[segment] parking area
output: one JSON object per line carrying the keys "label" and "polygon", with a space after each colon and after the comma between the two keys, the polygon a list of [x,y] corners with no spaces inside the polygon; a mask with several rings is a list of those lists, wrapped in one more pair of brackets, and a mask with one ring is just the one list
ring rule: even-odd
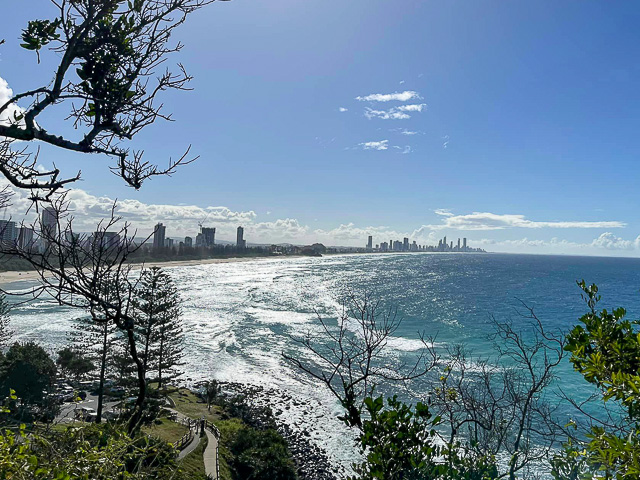
{"label": "parking area", "polygon": [[[97,411],[98,395],[88,394],[85,399],[77,402],[65,402],[62,404],[60,413],[55,420],[58,423],[66,422],[83,421],[86,417],[89,421],[91,413]],[[108,397],[105,397],[103,404],[103,420],[109,416],[108,412],[113,412],[114,410],[121,400]]]}

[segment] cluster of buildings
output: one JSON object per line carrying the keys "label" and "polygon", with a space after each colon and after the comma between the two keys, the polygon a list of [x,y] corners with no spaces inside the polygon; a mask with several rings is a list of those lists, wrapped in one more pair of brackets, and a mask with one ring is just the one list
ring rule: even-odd
{"label": "cluster of buildings", "polygon": [[57,232],[58,224],[58,217],[54,208],[48,207],[43,209],[40,219],[40,231],[38,236],[32,226],[28,226],[9,220],[0,220],[0,242],[4,248],[18,247],[22,250],[27,250],[44,251],[47,246],[45,238],[54,236]]}
{"label": "cluster of buildings", "polygon": [[366,246],[366,250],[372,252],[485,252],[482,249],[469,247],[467,244],[467,238],[462,238],[462,243],[459,237],[456,244],[452,241],[448,244],[446,236],[440,240],[437,246],[433,245],[418,245],[416,241],[410,242],[409,237],[404,237],[402,241],[398,240],[393,240],[383,242],[374,246],[372,236],[368,236],[368,241]]}
{"label": "cluster of buildings", "polygon": [[98,246],[105,249],[111,249],[119,246],[121,242],[120,234],[116,232],[99,231],[89,235],[76,234],[70,231],[65,231],[63,240],[58,238],[59,230],[58,213],[53,207],[46,207],[42,210],[37,227],[37,232],[33,227],[8,220],[0,220],[0,242],[4,248],[18,248],[22,250],[30,250],[34,252],[44,253],[49,250],[51,238],[56,243],[63,242],[70,246],[79,245],[83,248]]}
{"label": "cluster of buildings", "polygon": [[[154,228],[153,239],[153,248],[155,249],[168,247],[171,248],[175,246],[180,248],[189,247],[211,247],[215,246],[215,240],[216,228],[205,227],[200,224],[200,232],[195,237],[195,242],[192,236],[187,236],[182,240],[176,242],[174,239],[166,237],[166,226],[159,222]],[[246,241],[244,238],[244,228],[238,225],[237,231],[236,247],[240,250],[246,249]]]}

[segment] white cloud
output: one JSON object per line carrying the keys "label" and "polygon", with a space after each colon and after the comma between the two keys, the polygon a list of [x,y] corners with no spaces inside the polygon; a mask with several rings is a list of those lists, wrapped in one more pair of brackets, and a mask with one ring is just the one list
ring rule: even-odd
{"label": "white cloud", "polygon": [[385,120],[390,119],[408,119],[412,117],[407,114],[396,109],[391,109],[387,111],[383,110],[376,110],[369,108],[365,108],[365,115],[368,119],[377,118]]}
{"label": "white cloud", "polygon": [[407,105],[402,105],[396,108],[400,111],[405,112],[421,112],[426,108],[426,104],[409,104]]}
{"label": "white cloud", "polygon": [[358,145],[360,146],[365,150],[376,150],[380,151],[389,149],[388,148],[388,140],[384,140],[380,141],[373,141],[361,143]]}
{"label": "white cloud", "polygon": [[448,209],[436,209],[435,208],[434,213],[441,216],[445,216],[447,217],[455,215]]}
{"label": "white cloud", "polygon": [[380,226],[358,227],[352,223],[342,224],[338,227],[329,230],[317,229],[312,232],[317,238],[322,239],[329,244],[333,242],[339,243],[351,241],[358,245],[365,243],[368,235],[375,236],[374,244],[392,239],[396,240],[408,236],[408,233],[398,232],[384,226]]}
{"label": "white cloud", "polygon": [[413,150],[411,146],[409,145],[407,145],[403,147],[399,146],[393,146],[393,148],[398,150],[402,150],[401,154],[409,154],[413,152]]}
{"label": "white cloud", "polygon": [[248,237],[252,243],[271,243],[294,242],[304,240],[309,231],[309,227],[301,224],[295,219],[286,218],[288,219],[279,219],[273,222],[263,222],[252,224],[248,224],[245,228]]}
{"label": "white cloud", "polygon": [[631,250],[640,248],[640,235],[634,241],[626,240],[620,237],[615,236],[612,232],[605,232],[597,238],[593,240],[592,245],[595,247],[604,248],[610,250]]}
{"label": "white cloud", "polygon": [[534,221],[526,219],[524,215],[508,214],[497,214],[486,212],[473,212],[475,213],[464,215],[449,215],[444,218],[442,224],[432,225],[428,225],[429,228],[436,230],[450,229],[459,230],[501,230],[509,228],[583,228],[588,229],[597,228],[604,229],[625,227],[627,223],[616,221]]}
{"label": "white cloud", "polygon": [[339,107],[339,112],[347,112],[348,110],[348,108],[343,107]]}
{"label": "white cloud", "polygon": [[412,131],[405,129],[403,129],[400,133],[403,135],[408,136],[412,136],[418,134],[418,132],[416,131]]}
{"label": "white cloud", "polygon": [[493,239],[480,239],[473,242],[476,245],[488,248],[494,251],[498,251],[519,253],[552,253],[588,255],[602,255],[606,250],[612,255],[626,255],[630,253],[640,253],[640,235],[634,240],[627,240],[616,236],[610,232],[606,232],[589,242],[581,243],[555,237],[549,240],[531,239],[527,238],[503,240],[497,241]]}
{"label": "white cloud", "polygon": [[[4,124],[15,123],[15,117],[23,112],[23,109],[22,109],[16,105],[12,104],[5,110],[0,114],[0,124]],[[0,76],[0,107],[6,104],[13,96],[13,92],[6,81]],[[18,123],[24,125],[24,121]]]}
{"label": "white cloud", "polygon": [[423,98],[417,92],[413,91],[405,91],[401,92],[396,92],[388,94],[371,94],[364,96],[359,96],[355,99],[361,101],[380,102],[397,101],[404,102],[409,101],[415,99],[419,99]]}
{"label": "white cloud", "polygon": [[[397,107],[393,107],[387,110],[378,110],[367,107],[366,106],[364,115],[369,119],[376,118],[387,120],[388,119],[408,119],[412,117],[408,113],[419,113],[426,109],[426,104],[410,104],[408,105],[402,105]],[[410,134],[414,134],[418,132],[408,133]]]}

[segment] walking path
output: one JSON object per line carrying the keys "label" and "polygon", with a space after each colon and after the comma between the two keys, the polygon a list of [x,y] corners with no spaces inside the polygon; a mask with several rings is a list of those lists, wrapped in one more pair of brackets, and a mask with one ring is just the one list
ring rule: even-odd
{"label": "walking path", "polygon": [[[218,480],[218,436],[212,432],[211,427],[217,432],[217,428],[207,421],[207,426],[204,430],[208,440],[207,445],[203,453],[203,460],[205,468],[205,474],[213,480]],[[201,437],[199,431],[200,421],[195,422],[194,437],[190,443],[182,450],[178,453],[178,460],[182,460],[190,453],[196,449],[200,442]],[[170,407],[164,407],[168,410],[175,414],[178,422],[184,424],[192,420],[180,412]]]}
{"label": "walking path", "polygon": [[179,453],[177,458],[179,461],[186,457],[191,452],[196,449],[200,442],[200,435],[194,432],[194,436],[190,443],[182,450]]}
{"label": "walking path", "polygon": [[214,434],[210,432],[208,428],[204,428],[206,433],[208,441],[207,446],[203,454],[203,458],[205,469],[205,474],[214,480],[218,480],[218,439]]}
{"label": "walking path", "polygon": [[[187,446],[179,452],[177,459],[181,460],[194,450],[196,449],[200,441],[200,436],[197,432],[197,426],[193,434],[193,438]],[[165,408],[175,414],[177,422],[183,424],[189,423],[191,419],[180,412],[172,408],[166,407]]]}

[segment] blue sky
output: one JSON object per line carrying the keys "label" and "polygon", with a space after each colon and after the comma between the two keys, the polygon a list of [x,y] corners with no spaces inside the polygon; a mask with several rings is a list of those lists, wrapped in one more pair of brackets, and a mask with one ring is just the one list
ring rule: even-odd
{"label": "blue sky", "polygon": [[[84,179],[76,193],[78,216],[88,222],[101,214],[110,198],[123,201],[122,215],[146,229],[163,219],[174,238],[194,231],[209,210],[208,222],[230,240],[236,224],[245,224],[249,241],[306,243],[317,239],[329,244],[364,245],[367,233],[374,234],[374,243],[407,234],[421,243],[441,236],[469,238],[470,244],[496,251],[630,255],[640,254],[638,207],[640,100],[639,89],[640,7],[634,2],[363,1],[334,3],[284,0],[233,1],[213,4],[193,15],[177,35],[186,47],[170,61],[183,63],[194,78],[192,92],[171,93],[163,100],[176,121],[150,126],[134,143],[150,158],[164,163],[170,155],[179,156],[188,144],[201,158],[171,178],[153,180],[136,193],[108,172],[107,159],[81,157],[45,149],[40,161],[73,171],[81,166]],[[17,48],[19,34],[29,18],[43,16],[49,2],[5,0],[0,29],[7,43],[0,47],[0,76],[16,93],[50,79],[51,53],[37,66],[31,53]]]}

